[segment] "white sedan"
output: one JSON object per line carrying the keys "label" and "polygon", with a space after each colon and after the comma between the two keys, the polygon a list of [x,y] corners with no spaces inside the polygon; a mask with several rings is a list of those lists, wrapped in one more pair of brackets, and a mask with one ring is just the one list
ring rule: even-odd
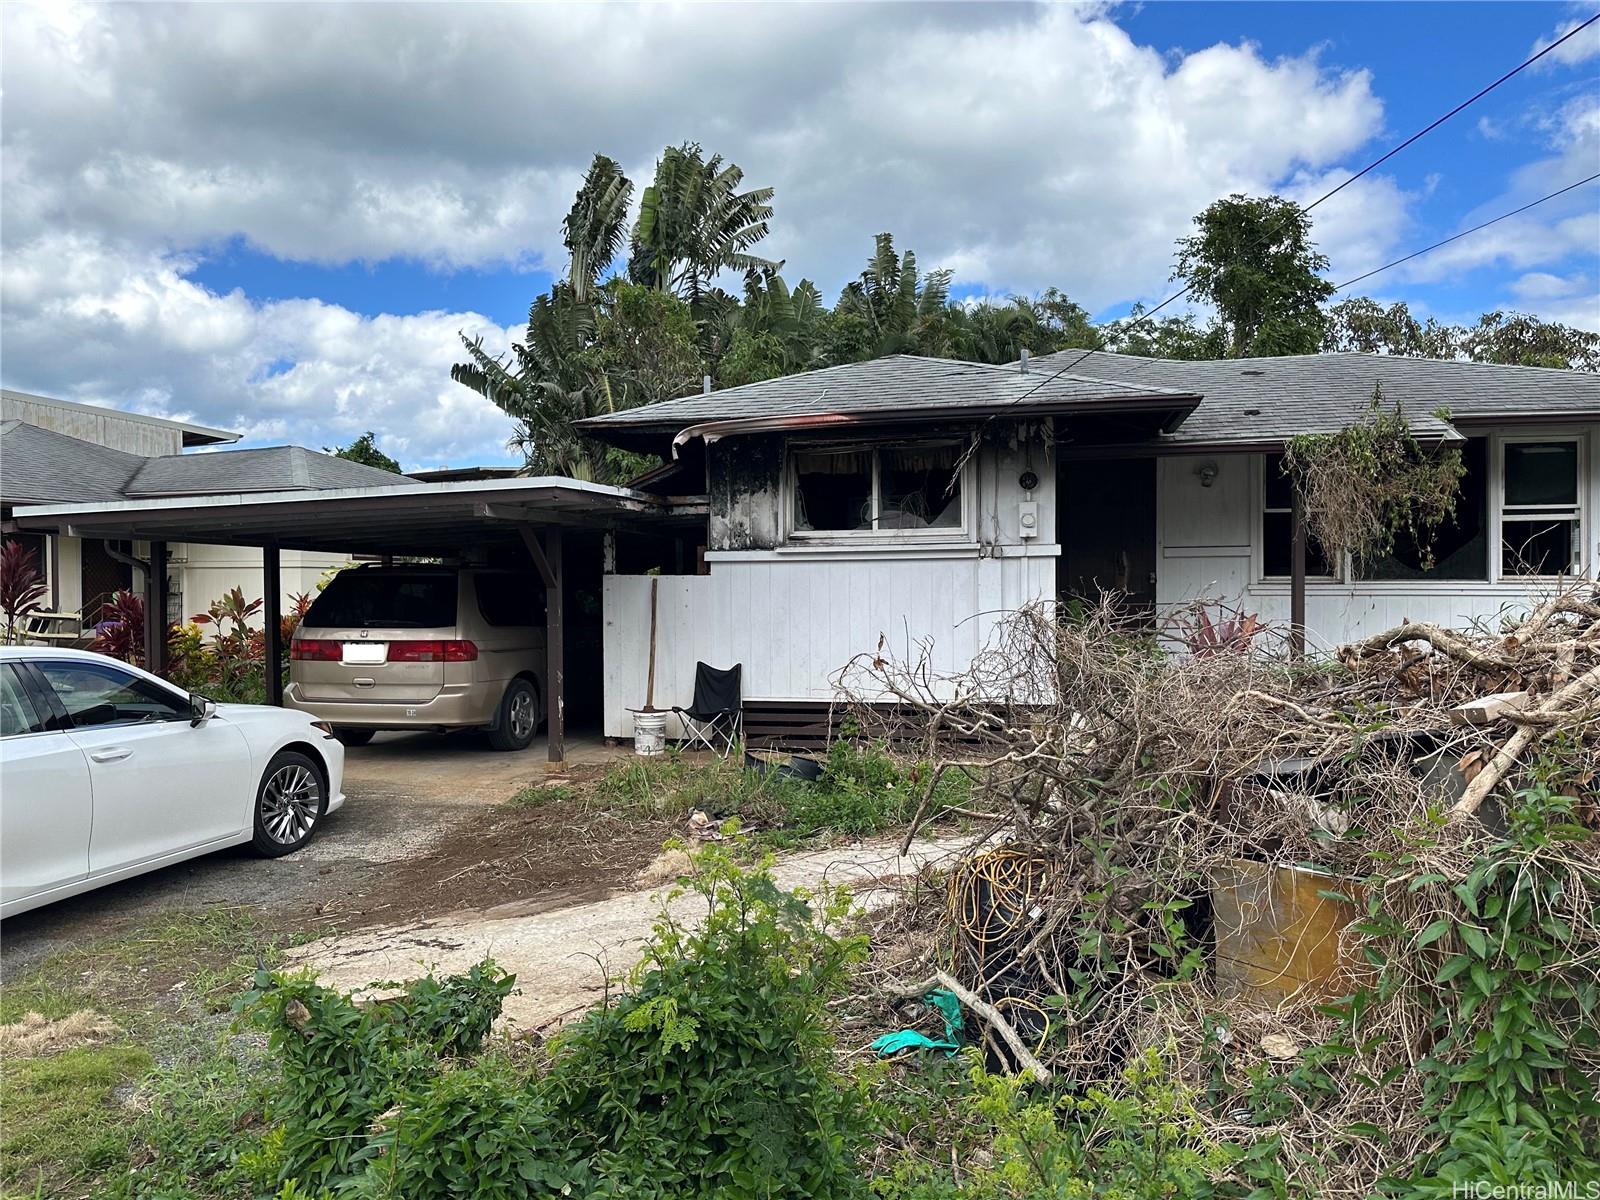
{"label": "white sedan", "polygon": [[0,918],[235,844],[249,843],[257,853],[273,858],[297,850],[309,840],[323,817],[341,806],[344,751],[327,724],[295,711],[259,705],[220,704],[182,692],[154,675],[100,654],[47,647],[0,647]]}

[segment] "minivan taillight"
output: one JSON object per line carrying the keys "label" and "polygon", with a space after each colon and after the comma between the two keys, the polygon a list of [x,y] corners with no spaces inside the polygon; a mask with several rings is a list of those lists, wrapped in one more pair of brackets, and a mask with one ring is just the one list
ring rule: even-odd
{"label": "minivan taillight", "polygon": [[388,662],[464,662],[475,661],[478,657],[478,649],[472,640],[409,640],[405,641],[390,641],[388,651]]}
{"label": "minivan taillight", "polygon": [[310,661],[342,661],[342,643],[335,640],[297,638],[291,642],[289,656],[291,660]]}

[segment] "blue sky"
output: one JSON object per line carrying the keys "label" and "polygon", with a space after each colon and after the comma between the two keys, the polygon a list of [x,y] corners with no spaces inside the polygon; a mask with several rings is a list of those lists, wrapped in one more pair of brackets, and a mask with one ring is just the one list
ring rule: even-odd
{"label": "blue sky", "polygon": [[[1045,8],[1025,5],[623,6],[7,6],[2,15],[7,92],[0,233],[0,371],[7,385],[240,428],[251,443],[335,444],[369,429],[408,466],[507,461],[505,416],[447,379],[463,331],[503,348],[562,262],[558,222],[592,152],[611,153],[642,184],[661,145],[693,138],[741,163],[750,182],[775,186],[777,215],[766,251],[834,296],[886,228],[926,266],[952,266],[963,296],[1061,288],[1103,317],[1165,296],[1172,244],[1203,204],[1234,189],[1310,199],[1508,69],[1586,11],[1569,4],[1158,4]],[[1340,281],[1600,169],[1600,29],[1590,29],[1316,211],[1315,231]],[[1600,183],[1355,289],[1453,322],[1506,306],[1600,329]]]}

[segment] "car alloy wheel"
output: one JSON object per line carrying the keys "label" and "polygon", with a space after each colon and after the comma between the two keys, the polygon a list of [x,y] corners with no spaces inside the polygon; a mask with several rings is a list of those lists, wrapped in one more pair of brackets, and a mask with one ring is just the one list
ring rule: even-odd
{"label": "car alloy wheel", "polygon": [[264,787],[260,803],[261,826],[270,838],[280,845],[293,845],[305,839],[317,821],[321,807],[320,784],[315,774],[302,763],[287,763],[273,773]]}
{"label": "car alloy wheel", "polygon": [[520,690],[513,696],[508,716],[511,732],[515,739],[520,742],[531,738],[536,728],[538,716],[536,701],[530,689]]}

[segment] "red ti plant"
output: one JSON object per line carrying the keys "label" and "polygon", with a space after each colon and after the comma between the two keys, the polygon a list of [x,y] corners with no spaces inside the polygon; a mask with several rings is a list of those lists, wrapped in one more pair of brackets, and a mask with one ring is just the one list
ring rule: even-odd
{"label": "red ti plant", "polygon": [[287,648],[299,626],[305,618],[314,599],[313,594],[302,592],[291,595],[287,609],[280,618],[281,644]]}
{"label": "red ti plant", "polygon": [[0,543],[0,610],[4,617],[3,640],[8,644],[17,640],[17,625],[42,608],[47,587],[34,550],[20,541],[7,539]]}
{"label": "red ti plant", "polygon": [[1226,653],[1240,653],[1249,651],[1257,638],[1266,632],[1267,627],[1257,614],[1248,614],[1221,604],[1215,605],[1217,616],[1213,618],[1205,602],[1198,602],[1185,613],[1174,617],[1172,623],[1190,655],[1200,658]]}
{"label": "red ti plant", "polygon": [[144,666],[145,597],[139,592],[121,590],[114,592],[103,608],[101,621],[97,623],[95,637],[90,649],[136,666]]}

